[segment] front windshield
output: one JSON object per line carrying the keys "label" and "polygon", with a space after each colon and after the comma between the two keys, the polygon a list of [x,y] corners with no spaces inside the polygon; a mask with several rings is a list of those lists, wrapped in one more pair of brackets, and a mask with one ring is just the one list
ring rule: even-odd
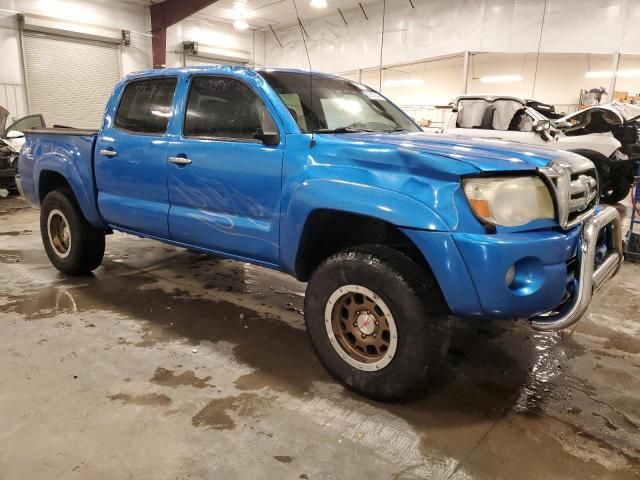
{"label": "front windshield", "polygon": [[[302,132],[308,133],[392,132],[403,131],[416,132],[421,130],[411,119],[392,103],[369,87],[341,78],[316,75],[312,77],[305,73],[260,71],[261,75],[279,95]],[[313,99],[311,99],[311,84],[313,91]]]}

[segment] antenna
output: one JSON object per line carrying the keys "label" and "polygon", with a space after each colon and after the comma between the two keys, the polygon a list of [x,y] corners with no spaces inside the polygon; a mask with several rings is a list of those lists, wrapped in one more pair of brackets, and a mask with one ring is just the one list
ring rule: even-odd
{"label": "antenna", "polygon": [[547,10],[547,6],[548,0],[544,0],[544,6],[540,31],[537,51],[536,58],[535,70],[534,75],[531,96],[533,100],[535,97],[535,90],[538,73],[539,63],[540,58],[541,44],[543,36],[544,27]]}
{"label": "antenna", "polygon": [[386,0],[383,0],[382,24],[381,37],[380,59],[379,68],[379,91],[382,92],[382,82],[383,60],[384,36],[385,30],[385,22],[386,4]]}
{"label": "antenna", "polygon": [[[308,62],[309,68],[310,94],[310,99],[311,107],[313,107],[313,76],[311,63],[309,51],[306,42],[305,36],[306,32],[305,30],[298,12],[296,0],[292,0],[300,29],[303,43]],[[312,128],[311,134],[310,147],[313,147],[315,144],[315,134]]]}

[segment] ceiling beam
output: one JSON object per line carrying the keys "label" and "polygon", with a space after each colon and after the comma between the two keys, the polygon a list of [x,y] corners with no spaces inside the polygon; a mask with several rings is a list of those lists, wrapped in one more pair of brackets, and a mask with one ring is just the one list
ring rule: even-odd
{"label": "ceiling beam", "polygon": [[163,2],[155,4],[150,7],[152,38],[152,42],[153,64],[154,68],[163,68],[166,63],[166,29],[171,26],[207,7],[217,2],[217,0],[167,0]]}

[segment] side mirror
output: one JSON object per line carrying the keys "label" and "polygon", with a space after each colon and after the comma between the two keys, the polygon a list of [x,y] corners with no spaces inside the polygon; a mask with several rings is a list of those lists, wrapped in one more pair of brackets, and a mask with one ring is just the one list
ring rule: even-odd
{"label": "side mirror", "polygon": [[534,127],[534,131],[539,132],[544,132],[550,130],[551,126],[551,122],[548,120],[541,120],[536,123]]}
{"label": "side mirror", "polygon": [[253,136],[253,138],[260,141],[265,145],[270,146],[274,146],[280,144],[280,138],[277,127],[271,116],[268,111],[269,110],[264,109],[262,116],[262,126]]}
{"label": "side mirror", "polygon": [[253,135],[253,138],[260,141],[265,145],[270,146],[274,146],[280,144],[280,137],[278,133],[257,133]]}
{"label": "side mirror", "polygon": [[15,139],[24,138],[24,133],[19,131],[11,130],[6,134],[5,138],[10,139]]}

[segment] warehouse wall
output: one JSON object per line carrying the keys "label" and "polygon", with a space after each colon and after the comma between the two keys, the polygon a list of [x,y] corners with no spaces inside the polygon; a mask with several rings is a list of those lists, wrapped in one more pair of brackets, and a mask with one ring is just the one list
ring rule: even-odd
{"label": "warehouse wall", "polygon": [[[469,92],[510,94],[540,98],[557,104],[576,104],[581,88],[609,87],[609,79],[587,79],[584,74],[589,70],[612,70],[613,53],[623,53],[620,69],[626,59],[627,65],[640,64],[631,54],[640,53],[640,2],[632,0],[548,0],[542,39],[540,35],[545,2],[541,0],[413,0],[414,9],[407,0],[387,0],[382,65],[407,64],[383,71],[382,91],[401,105],[444,103],[463,91],[463,61],[439,61],[424,63],[425,59],[453,55],[466,51],[503,53],[472,56],[469,75]],[[337,11],[319,19],[302,21],[309,36],[307,41],[313,69],[343,74],[353,78],[359,75],[354,69],[375,69],[381,62],[382,2],[364,4],[368,20],[359,8],[343,12],[348,26]],[[279,47],[272,34],[266,33],[266,65],[309,68],[299,27],[294,26],[276,31],[284,48]],[[489,84],[478,81],[482,75],[521,74],[524,80],[512,83]],[[388,77],[414,79],[415,75],[424,84],[415,86],[386,86],[384,80]],[[639,78],[619,78],[616,90],[640,92]],[[362,79],[378,89],[380,73],[364,71]],[[537,45],[543,53],[535,76]],[[421,71],[415,71],[415,65],[426,65]]]}
{"label": "warehouse wall", "polygon": [[[254,34],[252,30],[240,31],[234,29],[232,25],[215,21],[201,14],[196,14],[167,29],[167,66],[179,66],[183,65],[182,45],[184,41],[196,41],[204,48],[219,51],[226,56],[232,57],[236,56],[240,57],[247,56],[250,60],[250,64],[262,65],[264,61],[264,33],[256,32],[254,41]],[[254,53],[254,44],[256,48]]]}
{"label": "warehouse wall", "polygon": [[[135,32],[147,32],[151,29],[148,7],[123,2],[100,0],[0,0],[0,9],[16,11],[29,15],[53,19],[55,28],[99,34],[107,27],[117,36],[122,28]],[[215,22],[203,15],[195,15],[168,29],[167,35],[167,66],[182,66],[182,42],[187,40],[228,50],[231,54],[241,52],[249,56],[251,64],[263,65],[264,61],[264,36],[262,32],[239,32],[227,24]],[[0,11],[0,57],[3,63],[0,73],[0,103],[10,111],[10,121],[27,114],[27,98],[24,77],[17,17],[15,13]],[[131,46],[123,46],[121,62],[123,75],[136,71],[151,68],[151,38],[144,36],[131,34]]]}
{"label": "warehouse wall", "polygon": [[[73,30],[78,29],[86,33],[104,31],[103,27],[112,28],[116,33],[123,29],[140,32],[149,31],[147,7],[117,2],[95,2],[84,0],[0,0],[0,9],[18,11],[25,14],[42,16],[56,20],[57,28]],[[0,11],[0,57],[3,63],[0,72],[0,103],[10,109],[10,120],[27,114],[27,104],[20,47],[20,39],[16,14]],[[131,35],[131,47],[122,47],[122,68],[123,74],[148,68],[151,63],[150,54],[150,37]]]}
{"label": "warehouse wall", "polygon": [[[407,0],[387,0],[386,4],[383,64],[396,64],[467,51],[498,52],[537,52],[542,19],[545,2],[541,0],[413,0],[414,9]],[[548,0],[543,35],[540,47],[542,52],[567,53],[640,53],[640,30],[636,27],[640,18],[640,2],[633,0]],[[367,2],[365,6],[368,21],[359,8],[343,11],[347,26],[337,11],[319,19],[308,20],[302,19],[309,37],[307,43],[314,69],[328,71],[347,71],[356,68],[367,68],[380,64],[382,2]],[[294,26],[276,31],[285,48],[279,47],[272,35],[267,35],[268,44],[266,62],[272,66],[307,65],[299,28]]]}

